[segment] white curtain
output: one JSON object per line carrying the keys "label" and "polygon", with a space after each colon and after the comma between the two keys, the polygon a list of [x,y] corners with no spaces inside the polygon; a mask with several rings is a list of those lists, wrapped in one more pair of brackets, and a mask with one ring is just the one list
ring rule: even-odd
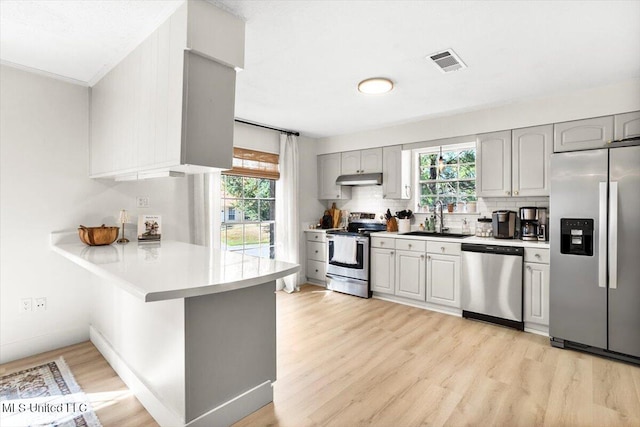
{"label": "white curtain", "polygon": [[[299,239],[298,206],[298,145],[296,136],[289,134],[280,134],[280,146],[279,165],[280,177],[276,184],[276,214],[275,218],[276,248],[276,259],[297,264],[299,263]],[[298,273],[277,280],[277,288],[290,293],[299,290],[298,281]]]}

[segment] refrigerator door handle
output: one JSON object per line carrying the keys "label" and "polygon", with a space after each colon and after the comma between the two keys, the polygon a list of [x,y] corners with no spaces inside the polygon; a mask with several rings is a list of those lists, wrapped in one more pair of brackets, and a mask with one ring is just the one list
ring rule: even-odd
{"label": "refrigerator door handle", "polygon": [[607,182],[599,182],[599,229],[598,246],[599,250],[598,271],[598,286],[606,289],[607,283],[606,267],[607,265],[607,247],[606,243],[607,223]]}
{"label": "refrigerator door handle", "polygon": [[610,182],[609,207],[609,249],[608,253],[609,269],[609,285],[611,289],[617,289],[617,246],[618,224],[618,182],[614,182]]}

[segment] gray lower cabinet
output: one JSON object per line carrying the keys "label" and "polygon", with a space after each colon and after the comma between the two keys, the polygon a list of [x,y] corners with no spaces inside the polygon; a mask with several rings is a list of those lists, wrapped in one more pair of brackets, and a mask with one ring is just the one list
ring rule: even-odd
{"label": "gray lower cabinet", "polygon": [[461,308],[460,287],[460,256],[435,254],[427,253],[426,301],[432,303],[457,308]]}
{"label": "gray lower cabinet", "polygon": [[408,250],[396,250],[396,295],[403,297],[420,301],[425,301],[425,283],[426,271],[425,252],[416,252]]}
{"label": "gray lower cabinet", "polygon": [[375,292],[394,294],[395,290],[395,253],[394,249],[372,247],[370,251],[371,281],[371,290]]}
{"label": "gray lower cabinet", "polygon": [[535,326],[533,324],[545,327],[549,326],[549,290],[550,282],[549,249],[535,249],[525,248],[525,254],[523,274],[523,291],[524,321],[527,326]]}
{"label": "gray lower cabinet", "polygon": [[326,285],[326,266],[327,250],[326,235],[324,232],[314,231],[305,231],[306,241],[306,272],[307,280],[312,283],[324,286]]}
{"label": "gray lower cabinet", "polygon": [[599,117],[554,124],[554,152],[560,152],[582,150],[595,149],[600,148],[605,146],[614,139],[614,116]]}

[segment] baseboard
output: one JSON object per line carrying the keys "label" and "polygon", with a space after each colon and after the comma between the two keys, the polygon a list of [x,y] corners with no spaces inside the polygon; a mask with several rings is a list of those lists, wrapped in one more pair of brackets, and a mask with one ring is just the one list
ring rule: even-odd
{"label": "baseboard", "polygon": [[525,323],[525,327],[524,331],[526,332],[535,334],[540,335],[545,337],[549,337],[548,328],[549,327],[539,326],[537,325],[533,326],[529,324]]}
{"label": "baseboard", "polygon": [[265,381],[265,382],[202,415],[188,423],[186,427],[224,427],[229,426],[269,403],[273,401],[273,390],[271,381]]}
{"label": "baseboard", "polygon": [[86,341],[89,339],[89,332],[86,326],[82,327],[74,328],[34,337],[23,340],[7,343],[0,345],[0,364],[2,364],[27,357]]}
{"label": "baseboard", "polygon": [[394,296],[388,296],[374,292],[372,298],[404,305],[416,308],[424,309],[458,317],[462,316],[462,310],[451,307],[437,306],[436,305],[424,302],[416,302],[398,297]]}
{"label": "baseboard", "polygon": [[90,340],[96,347],[124,382],[135,395],[152,417],[162,426],[185,426],[184,418],[167,407],[146,385],[125,362],[102,334],[92,326],[90,326]]}

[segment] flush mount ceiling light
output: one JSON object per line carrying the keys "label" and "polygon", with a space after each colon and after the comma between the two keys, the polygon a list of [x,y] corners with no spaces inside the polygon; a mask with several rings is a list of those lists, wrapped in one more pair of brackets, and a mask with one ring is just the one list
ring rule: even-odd
{"label": "flush mount ceiling light", "polygon": [[393,89],[393,82],[386,78],[376,77],[378,78],[372,78],[366,79],[362,81],[358,84],[358,89],[361,93],[368,94],[383,94],[389,92]]}

